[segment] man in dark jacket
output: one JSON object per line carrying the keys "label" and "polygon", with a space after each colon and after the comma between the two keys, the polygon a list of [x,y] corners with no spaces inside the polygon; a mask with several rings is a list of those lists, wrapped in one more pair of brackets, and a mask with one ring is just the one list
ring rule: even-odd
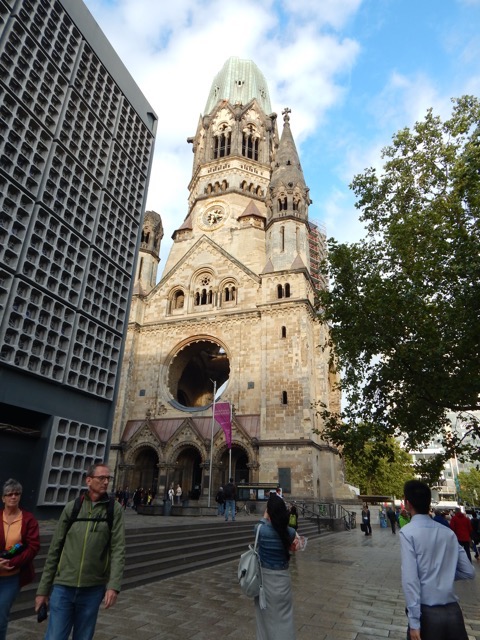
{"label": "man in dark jacket", "polygon": [[225,507],[225,521],[228,521],[228,515],[230,510],[232,517],[232,521],[235,521],[235,509],[236,489],[233,483],[233,478],[230,478],[224,489]]}
{"label": "man in dark jacket", "polygon": [[225,507],[225,499],[223,487],[220,487],[215,499],[218,505],[217,513],[218,517],[224,515]]}
{"label": "man in dark jacket", "polygon": [[393,535],[394,534],[396,533],[396,521],[395,512],[391,506],[389,506],[386,514],[390,524]]}
{"label": "man in dark jacket", "polygon": [[75,501],[68,502],[61,515],[49,549],[42,577],[39,584],[35,601],[35,611],[43,604],[50,604],[50,614],[46,638],[50,640],[67,640],[73,627],[73,636],[87,640],[93,638],[99,608],[102,600],[106,609],[115,604],[120,590],[125,558],[125,533],[122,507],[117,501],[113,501],[113,521],[109,527],[108,514],[110,500],[107,491],[111,478],[108,466],[102,463],[91,466],[87,471],[86,481],[88,490],[83,499],[76,519],[71,518]]}

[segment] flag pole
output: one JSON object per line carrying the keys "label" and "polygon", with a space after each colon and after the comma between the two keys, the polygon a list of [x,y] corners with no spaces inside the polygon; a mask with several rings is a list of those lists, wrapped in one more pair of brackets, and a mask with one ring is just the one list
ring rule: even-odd
{"label": "flag pole", "polygon": [[213,457],[213,438],[214,432],[215,410],[216,384],[216,380],[210,380],[214,383],[213,399],[212,412],[211,435],[210,457],[209,474],[209,480],[208,503],[209,508],[211,504],[211,495],[212,479]]}
{"label": "flag pole", "polygon": [[[229,471],[228,478],[229,482],[232,475],[232,448],[230,445],[229,450]],[[233,429],[232,420],[232,404],[230,403],[230,425],[231,430]]]}

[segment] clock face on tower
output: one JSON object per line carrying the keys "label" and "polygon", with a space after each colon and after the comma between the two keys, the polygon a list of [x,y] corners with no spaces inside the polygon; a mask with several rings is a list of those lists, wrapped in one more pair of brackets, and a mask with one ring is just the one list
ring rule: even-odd
{"label": "clock face on tower", "polygon": [[228,215],[223,205],[217,204],[210,206],[202,212],[200,214],[198,220],[200,226],[203,230],[210,231],[219,228],[225,221]]}

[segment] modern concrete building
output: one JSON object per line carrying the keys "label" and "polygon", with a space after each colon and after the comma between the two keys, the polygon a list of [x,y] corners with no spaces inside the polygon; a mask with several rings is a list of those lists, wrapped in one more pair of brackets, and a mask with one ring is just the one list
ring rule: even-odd
{"label": "modern concrete building", "polygon": [[127,339],[112,445],[111,465],[116,468],[117,486],[150,488],[162,499],[170,483],[181,484],[185,497],[196,498],[213,493],[230,475],[230,453],[223,431],[211,415],[214,390],[220,391],[216,400],[230,403],[233,411],[231,473],[237,483],[280,483],[287,496],[332,500],[348,497],[338,456],[314,430],[323,428],[314,406],[318,401],[333,409],[339,409],[340,396],[328,346],[328,329],[317,310],[316,291],[324,285],[318,265],[325,252],[325,232],[308,218],[310,199],[290,125],[290,109],[284,109],[282,135],[278,136],[276,114],[272,112],[267,82],[254,62],[231,57],[213,80],[203,115],[192,138],[193,166],[186,217],[179,222],[161,280],[156,284],[159,239],[162,233],[160,218],[153,213],[146,219]]}
{"label": "modern concrete building", "polygon": [[141,232],[156,129],[156,115],[81,0],[0,0],[0,467],[0,482],[13,475],[25,486],[23,504],[45,514],[78,494],[88,464],[107,458],[119,374]]}

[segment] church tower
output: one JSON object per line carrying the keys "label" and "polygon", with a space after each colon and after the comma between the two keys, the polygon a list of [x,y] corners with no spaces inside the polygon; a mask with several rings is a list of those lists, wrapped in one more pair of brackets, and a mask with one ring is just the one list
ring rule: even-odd
{"label": "church tower", "polygon": [[[315,304],[316,289],[322,285],[318,272],[319,256],[324,250],[324,235],[308,218],[310,199],[290,125],[290,109],[283,110],[283,131],[279,140],[276,114],[271,111],[267,82],[254,62],[231,57],[215,78],[194,136],[188,139],[193,151],[193,165],[186,216],[173,233],[173,242],[161,280],[154,287],[150,269],[158,263],[158,247],[142,248],[143,267],[137,275],[138,286],[132,307],[116,418],[112,465],[117,467],[116,485],[151,487],[161,498],[171,483],[180,483],[186,496],[200,501],[228,480],[230,471],[237,483],[280,483],[288,498],[330,500],[346,497],[337,453],[312,431],[322,426],[314,408],[319,401],[332,408],[339,406],[340,399],[326,346],[328,329],[319,316]],[[211,416],[214,402],[229,402],[232,408],[232,446],[230,454],[222,429]],[[152,217],[152,230],[159,227]]]}

